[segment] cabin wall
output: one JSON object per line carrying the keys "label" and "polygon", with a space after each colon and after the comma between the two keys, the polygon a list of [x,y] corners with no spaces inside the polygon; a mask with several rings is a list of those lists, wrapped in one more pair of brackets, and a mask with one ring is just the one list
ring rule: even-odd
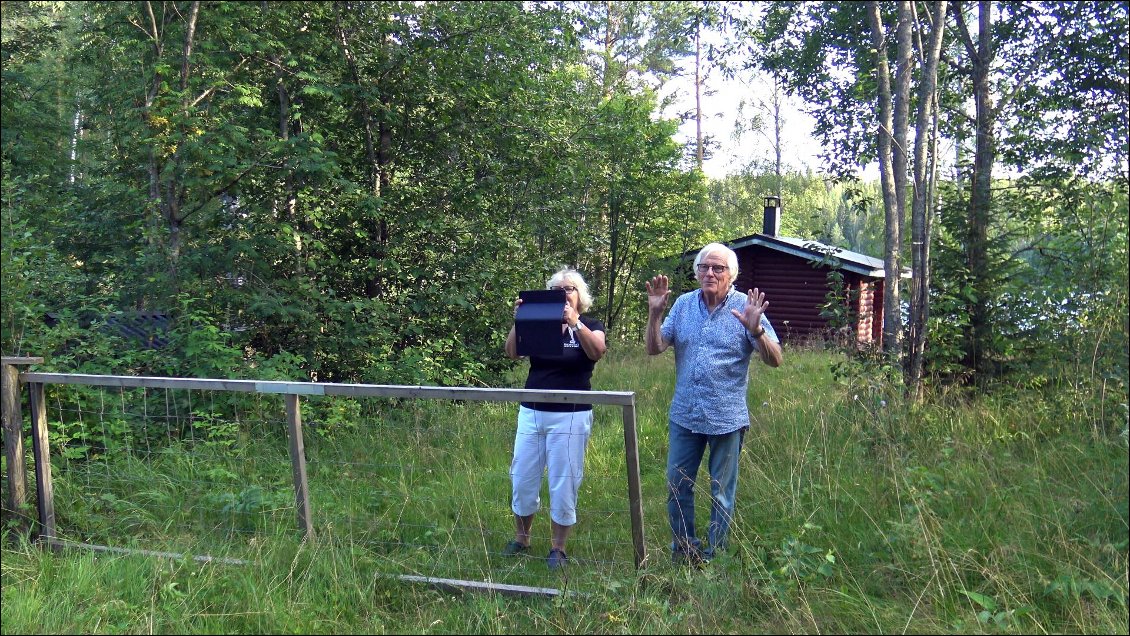
{"label": "cabin wall", "polygon": [[[782,341],[797,343],[815,339],[823,340],[835,336],[829,328],[827,320],[820,315],[821,307],[827,302],[829,267],[815,266],[809,260],[759,245],[738,248],[739,274],[735,281],[736,288],[744,293],[753,288],[765,293],[768,304],[766,314]],[[853,301],[852,309],[858,318],[855,328],[857,343],[878,342],[881,337],[883,280],[844,271],[844,280]]]}

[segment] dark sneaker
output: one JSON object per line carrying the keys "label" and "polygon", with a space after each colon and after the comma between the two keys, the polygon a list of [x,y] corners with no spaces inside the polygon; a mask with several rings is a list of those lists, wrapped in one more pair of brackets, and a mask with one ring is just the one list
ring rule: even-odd
{"label": "dark sneaker", "polygon": [[528,553],[530,546],[521,544],[515,540],[510,540],[503,549],[501,554],[505,557],[513,557],[522,554]]}
{"label": "dark sneaker", "polygon": [[566,553],[562,550],[552,548],[547,557],[547,565],[550,570],[556,570],[566,565],[568,560]]}
{"label": "dark sneaker", "polygon": [[701,567],[710,560],[699,547],[691,546],[684,549],[675,549],[672,554],[672,563],[676,565],[686,565],[694,567]]}

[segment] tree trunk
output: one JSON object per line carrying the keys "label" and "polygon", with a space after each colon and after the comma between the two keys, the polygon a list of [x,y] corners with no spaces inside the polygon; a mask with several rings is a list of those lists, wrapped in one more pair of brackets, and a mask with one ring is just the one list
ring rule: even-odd
{"label": "tree trunk", "polygon": [[701,20],[696,18],[695,25],[695,76],[696,130],[697,139],[696,152],[697,166],[700,172],[703,170],[704,156],[702,125],[702,114],[701,99],[702,83],[701,68],[702,64],[701,55]]}
{"label": "tree trunk", "polygon": [[970,57],[975,107],[975,144],[972,182],[966,218],[966,256],[974,297],[968,301],[969,324],[964,328],[964,341],[963,364],[978,375],[986,371],[986,354],[991,347],[990,338],[991,319],[989,313],[989,300],[991,296],[988,248],[988,230],[992,200],[991,181],[996,148],[994,128],[996,114],[991,100],[990,71],[994,54],[991,30],[991,3],[987,0],[978,3],[978,41],[973,44],[960,12],[955,12],[955,18]]}
{"label": "tree trunk", "polygon": [[620,255],[619,203],[614,199],[614,195],[610,191],[608,222],[610,241],[610,248],[609,266],[607,274],[607,307],[605,313],[605,321],[606,333],[610,332],[615,321],[614,304],[618,265],[617,260]]}
{"label": "tree trunk", "polygon": [[[149,203],[152,207],[148,222],[147,241],[150,251],[149,271],[151,275],[157,276],[162,258],[160,235],[162,231],[161,222],[165,217],[161,203],[160,184],[161,167],[158,149],[154,144],[149,147],[147,166]],[[151,32],[146,32],[153,44],[153,60],[161,60],[163,53],[163,28],[159,28],[151,1],[144,4]],[[165,81],[158,65],[154,70],[154,76],[144,101],[143,119],[150,128],[155,128],[152,112],[160,86]]]}
{"label": "tree trunk", "polygon": [[901,317],[900,310],[899,275],[900,269],[900,236],[894,155],[893,130],[894,126],[893,103],[888,60],[888,47],[878,2],[873,0],[868,2],[868,14],[876,56],[879,117],[877,134],[881,188],[883,195],[886,225],[885,242],[885,255],[886,283],[884,287],[884,319],[882,347],[887,354],[898,355]]}
{"label": "tree trunk", "polygon": [[775,194],[781,201],[784,180],[783,175],[783,132],[784,124],[782,110],[782,103],[783,99],[780,80],[774,76],[773,82],[772,103],[774,159],[775,175],[776,179]]}
{"label": "tree trunk", "polygon": [[[914,274],[910,304],[908,386],[915,399],[921,399],[929,311],[930,261],[930,215],[935,173],[927,168],[934,163],[933,152],[927,160],[927,145],[929,140],[935,139],[937,125],[936,92],[938,66],[943,37],[947,2],[932,2],[933,15],[929,47],[922,50],[922,75],[918,90],[918,102],[914,146],[914,194],[912,208],[912,267]],[[921,26],[916,31],[921,34]]]}
{"label": "tree trunk", "polygon": [[[992,308],[997,298],[997,281],[990,252],[989,229],[993,221],[992,172],[997,153],[996,122],[1008,104],[1038,76],[1037,71],[1060,42],[1064,24],[1071,22],[1073,16],[1060,14],[1060,19],[1054,23],[1032,18],[1020,28],[1028,30],[1024,37],[1031,38],[1040,31],[1040,41],[1054,43],[1043,47],[1025,59],[1023,67],[1011,70],[1002,86],[992,86],[991,77],[996,54],[992,24],[994,5],[988,0],[978,2],[977,42],[973,41],[961,7],[962,3],[955,0],[952,5],[957,35],[966,49],[970,64],[956,67],[971,78],[975,108],[974,121],[975,135],[973,169],[966,217],[965,246],[972,296],[967,302],[969,321],[963,332],[963,364],[978,377],[992,372],[993,354],[996,347],[993,342]],[[1080,3],[1063,3],[1065,10],[1084,5]],[[994,90],[999,96],[994,104]]]}
{"label": "tree trunk", "polygon": [[614,7],[612,1],[605,1],[604,5],[606,17],[604,45],[604,64],[602,82],[603,90],[603,94],[606,98],[611,95],[613,90],[613,70],[612,66],[613,58],[613,47],[615,40],[614,34],[616,21]]}
{"label": "tree trunk", "polygon": [[[384,110],[377,124],[367,99],[357,96],[357,105],[362,125],[367,169],[367,183],[370,195],[378,199],[384,194],[389,180],[387,169],[391,145],[391,130],[387,123],[387,114],[390,101],[385,95],[380,100]],[[357,60],[350,46],[349,36],[342,21],[342,11],[339,3],[335,17],[338,30],[338,36],[343,48],[343,52],[355,86],[361,87],[362,80]],[[384,215],[380,214],[373,224],[373,239],[369,243],[371,258],[379,264],[384,258],[389,232],[388,222]],[[365,293],[368,298],[376,298],[382,293],[383,285],[378,272],[373,272],[365,279]]]}
{"label": "tree trunk", "polygon": [[[299,218],[297,186],[297,180],[294,167],[292,166],[287,169],[284,179],[284,216],[290,225],[294,247],[295,271],[300,276],[305,273],[305,260],[302,230],[302,223]],[[283,76],[280,57],[276,54],[272,54],[271,61],[275,68],[276,89],[279,107],[279,138],[286,143],[290,137],[290,97]]]}
{"label": "tree trunk", "polygon": [[[168,261],[167,265],[171,291],[174,296],[179,292],[179,261],[181,254],[183,217],[181,212],[186,192],[183,184],[182,153],[183,147],[179,146],[173,154],[174,169],[168,171],[160,206],[169,230]],[[201,3],[197,0],[191,4],[186,23],[182,53],[179,86],[182,97],[182,108],[186,116],[191,102],[187,91],[197,18]],[[187,137],[184,125],[180,123],[181,138]]]}

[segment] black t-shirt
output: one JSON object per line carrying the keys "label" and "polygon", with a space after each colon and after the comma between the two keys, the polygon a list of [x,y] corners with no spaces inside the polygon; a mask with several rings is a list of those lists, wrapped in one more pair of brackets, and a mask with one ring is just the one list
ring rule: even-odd
{"label": "black t-shirt", "polygon": [[[588,357],[581,346],[580,337],[567,328],[562,335],[563,343],[563,351],[561,356],[530,356],[530,371],[525,385],[525,389],[538,389],[591,390],[591,377],[596,363]],[[592,411],[592,404],[536,403],[522,402],[522,406],[541,411],[560,412]],[[603,322],[580,315],[580,320],[590,331],[606,331]]]}

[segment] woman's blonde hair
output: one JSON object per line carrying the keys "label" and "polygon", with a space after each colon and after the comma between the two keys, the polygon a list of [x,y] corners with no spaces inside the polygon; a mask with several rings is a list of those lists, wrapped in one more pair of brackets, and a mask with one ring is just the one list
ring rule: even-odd
{"label": "woman's blonde hair", "polygon": [[570,284],[577,287],[579,298],[579,309],[582,314],[586,312],[591,308],[593,300],[588,286],[582,275],[577,270],[567,267],[563,267],[552,275],[548,280],[546,284],[547,289],[557,286]]}

